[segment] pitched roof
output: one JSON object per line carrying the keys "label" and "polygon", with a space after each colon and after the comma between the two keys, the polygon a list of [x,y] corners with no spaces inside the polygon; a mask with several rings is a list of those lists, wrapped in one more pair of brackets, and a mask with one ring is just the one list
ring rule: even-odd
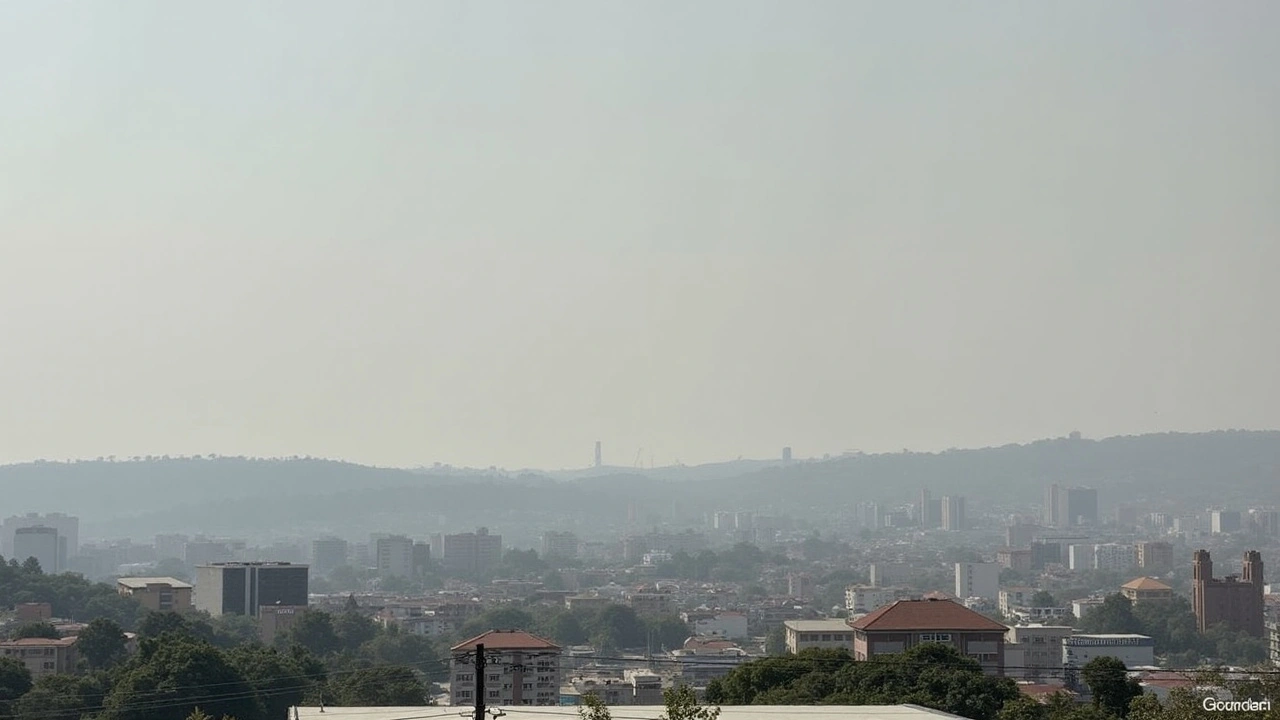
{"label": "pitched roof", "polygon": [[900,600],[876,610],[850,623],[857,630],[886,631],[943,630],[1005,632],[1006,626],[952,601],[930,599],[926,600]]}
{"label": "pitched roof", "polygon": [[524,631],[516,630],[491,630],[457,644],[450,649],[455,652],[474,650],[478,644],[483,643],[486,650],[560,650],[559,646],[548,640]]}
{"label": "pitched roof", "polygon": [[1121,586],[1124,589],[1128,589],[1140,591],[1153,591],[1172,590],[1170,586],[1154,578],[1148,577],[1141,577],[1130,581]]}

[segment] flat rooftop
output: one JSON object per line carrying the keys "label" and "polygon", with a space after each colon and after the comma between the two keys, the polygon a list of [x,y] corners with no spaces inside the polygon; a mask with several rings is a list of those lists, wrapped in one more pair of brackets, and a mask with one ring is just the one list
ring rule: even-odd
{"label": "flat rooftop", "polygon": [[166,585],[176,589],[192,589],[192,585],[183,581],[170,577],[124,577],[117,580],[118,584],[131,589],[144,589],[152,585]]}
{"label": "flat rooftop", "polygon": [[[803,718],[807,720],[937,720],[941,718],[960,718],[960,716],[912,705],[860,706],[721,706],[720,720],[760,720],[764,718]],[[425,720],[429,718],[454,718],[475,713],[473,706],[375,707],[296,707],[288,716],[300,720],[332,720],[338,718],[349,718],[353,720]],[[575,720],[579,718],[577,706],[501,706],[504,716],[513,720],[545,720],[556,717]],[[666,712],[665,706],[639,706],[625,705],[611,708],[630,720],[659,720]]]}

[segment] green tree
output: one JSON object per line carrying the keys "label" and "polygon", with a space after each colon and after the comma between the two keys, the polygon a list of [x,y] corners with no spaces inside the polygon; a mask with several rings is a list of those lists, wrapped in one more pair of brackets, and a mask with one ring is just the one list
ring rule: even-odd
{"label": "green tree", "polygon": [[1047,607],[1057,607],[1057,603],[1053,594],[1045,590],[1038,590],[1033,596],[1031,601],[1032,607],[1042,608]]}
{"label": "green tree", "polygon": [[104,672],[80,676],[62,674],[48,675],[41,678],[12,707],[16,720],[66,720],[80,716],[85,708],[97,708],[102,706],[110,685],[110,679]]}
{"label": "green tree", "polygon": [[786,633],[784,625],[778,625],[769,631],[766,636],[765,643],[765,650],[768,655],[773,656],[786,654],[788,651],[786,644]]}
{"label": "green tree", "polygon": [[720,708],[703,706],[698,702],[696,692],[689,686],[683,684],[679,686],[663,690],[665,712],[661,715],[660,720],[716,720],[720,714]]}
{"label": "green tree", "polygon": [[43,570],[38,560],[34,557],[28,557],[21,564],[22,571],[26,574],[31,575],[44,575]]}
{"label": "green tree", "polygon": [[30,672],[24,663],[8,657],[0,657],[0,714],[10,714],[14,702],[31,690],[33,684]]}
{"label": "green tree", "polygon": [[595,693],[587,693],[582,696],[578,712],[580,720],[612,720],[612,716],[606,704]]}
{"label": "green tree", "polygon": [[250,645],[244,645],[229,651],[226,656],[231,665],[244,677],[262,700],[265,720],[288,720],[288,711],[290,707],[301,704],[305,696],[312,687],[323,680],[322,673],[318,676],[295,657],[272,648]]}
{"label": "green tree", "polygon": [[1096,634],[1123,634],[1142,633],[1143,629],[1141,621],[1135,616],[1130,601],[1119,593],[1108,596],[1101,605],[1087,612],[1081,620],[1081,627],[1084,632]]}
{"label": "green tree", "polygon": [[291,627],[279,636],[281,646],[297,644],[316,657],[323,658],[342,650],[343,642],[336,632],[332,616],[325,612],[308,608],[298,615]]}
{"label": "green tree", "polygon": [[644,623],[631,607],[615,604],[610,604],[602,609],[591,621],[588,627],[592,642],[603,650],[620,650],[618,649],[644,647],[647,640],[647,632]]}
{"label": "green tree", "polygon": [[376,666],[352,671],[332,679],[325,684],[322,697],[326,704],[345,706],[389,707],[394,706],[422,706],[430,704],[426,688],[410,668],[399,666]]}
{"label": "green tree", "polygon": [[58,639],[62,637],[58,630],[51,624],[47,622],[31,622],[18,627],[11,636],[15,639],[33,638],[54,639]]}
{"label": "green tree", "polygon": [[653,618],[646,621],[647,631],[647,643],[651,643],[654,650],[664,649],[671,650],[682,647],[691,634],[688,624],[675,615],[661,618]]}
{"label": "green tree", "polygon": [[996,720],[1049,720],[1049,711],[1046,705],[1028,696],[1022,696],[1005,703],[997,714]]}
{"label": "green tree", "polygon": [[348,652],[355,652],[364,644],[375,638],[378,634],[378,627],[372,620],[359,612],[346,611],[332,618],[332,627],[339,641],[342,650]]}
{"label": "green tree", "polygon": [[1126,717],[1131,701],[1144,693],[1138,681],[1128,677],[1126,665],[1116,657],[1097,657],[1085,665],[1080,673],[1091,692],[1094,706],[1120,718]]}
{"label": "green tree", "polygon": [[163,707],[174,715],[182,715],[201,708],[212,715],[225,715],[248,719],[262,717],[262,706],[250,683],[228,660],[221,650],[206,642],[175,633],[165,633],[159,637],[142,640],[139,654],[123,668],[106,699],[102,720],[154,720],[156,708]]}
{"label": "green tree", "polygon": [[444,668],[445,664],[440,662],[434,646],[430,640],[423,636],[401,631],[398,627],[392,626],[372,640],[365,643],[361,648],[361,654],[374,664],[381,665],[400,665],[418,668],[428,672]]}
{"label": "green tree", "polygon": [[99,618],[92,621],[77,636],[76,647],[80,655],[84,657],[89,667],[95,669],[106,668],[125,658],[127,639],[121,627],[110,619]]}

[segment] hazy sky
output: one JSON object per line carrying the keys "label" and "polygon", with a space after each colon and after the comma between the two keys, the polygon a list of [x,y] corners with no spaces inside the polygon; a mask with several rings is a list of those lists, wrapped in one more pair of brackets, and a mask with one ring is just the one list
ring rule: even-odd
{"label": "hazy sky", "polygon": [[609,462],[631,466],[640,447],[659,464],[776,456],[788,444],[797,455],[1001,444],[1081,431],[1092,437],[1153,431],[1280,427],[1280,247],[1280,2],[1125,2],[685,1],[161,2],[5,2],[0,15],[0,461],[143,454],[321,455],[374,463],[565,467],[588,465],[597,438]]}

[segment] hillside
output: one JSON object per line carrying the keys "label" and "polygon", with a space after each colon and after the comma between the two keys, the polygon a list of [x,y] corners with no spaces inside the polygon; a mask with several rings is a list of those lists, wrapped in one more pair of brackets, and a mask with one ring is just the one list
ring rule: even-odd
{"label": "hillside", "polygon": [[1099,488],[1104,509],[1135,500],[1152,509],[1171,496],[1196,503],[1280,504],[1280,432],[1223,431],[1197,434],[1165,434],[1090,440],[1055,439],[994,448],[928,453],[860,455],[786,465],[767,463],[729,477],[715,470],[696,480],[668,478],[699,476],[660,470],[625,470],[564,480],[528,473],[520,475],[423,473],[312,459],[181,458],[115,462],[35,463],[0,467],[6,512],[61,511],[79,514],[87,525],[120,530],[143,537],[153,532],[179,530],[234,533],[266,527],[297,532],[313,528],[380,527],[410,531],[427,527],[458,527],[499,522],[618,526],[634,506],[641,524],[676,515],[688,517],[719,509],[756,509],[803,514],[839,512],[840,507],[863,500],[899,503],[912,502],[918,489],[969,495],[978,507],[995,502],[1035,504],[1049,482],[1090,484]]}

